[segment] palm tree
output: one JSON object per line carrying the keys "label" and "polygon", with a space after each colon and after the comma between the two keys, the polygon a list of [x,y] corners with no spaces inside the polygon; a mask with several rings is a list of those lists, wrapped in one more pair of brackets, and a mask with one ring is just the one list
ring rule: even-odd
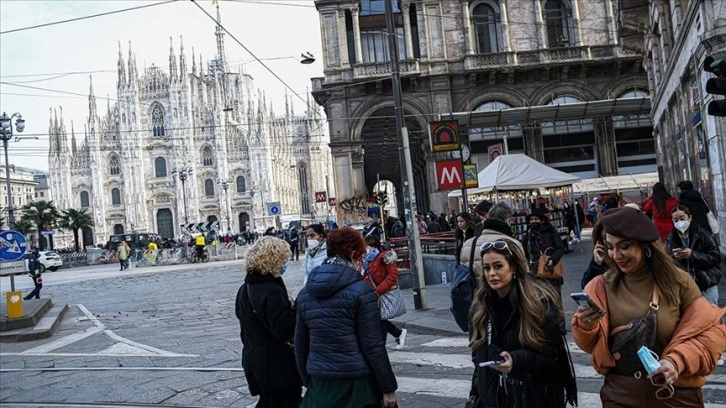
{"label": "palm tree", "polygon": [[41,231],[46,230],[46,226],[56,227],[56,221],[60,218],[60,214],[52,201],[42,201],[32,201],[22,207],[22,213],[21,221],[25,221],[28,222],[36,228],[38,232],[38,242],[40,243],[41,249],[45,249],[44,241],[40,239],[40,235]]}
{"label": "palm tree", "polygon": [[67,210],[63,210],[63,214],[60,220],[60,226],[63,228],[68,228],[73,231],[74,239],[75,251],[80,251],[79,240],[79,236],[78,231],[86,229],[94,226],[93,219],[90,213],[83,209],[78,210],[74,209],[69,209]]}

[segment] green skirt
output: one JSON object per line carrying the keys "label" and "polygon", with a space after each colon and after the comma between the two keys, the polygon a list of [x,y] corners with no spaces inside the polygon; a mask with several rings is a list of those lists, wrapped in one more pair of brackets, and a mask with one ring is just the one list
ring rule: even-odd
{"label": "green skirt", "polygon": [[382,395],[372,375],[364,378],[335,380],[311,377],[310,382],[301,404],[299,408],[378,408],[382,407]]}

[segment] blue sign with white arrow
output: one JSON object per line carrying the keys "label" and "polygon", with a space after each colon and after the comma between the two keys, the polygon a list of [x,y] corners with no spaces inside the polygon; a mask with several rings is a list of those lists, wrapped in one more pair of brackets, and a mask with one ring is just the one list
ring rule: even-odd
{"label": "blue sign with white arrow", "polygon": [[268,202],[267,204],[268,214],[271,215],[280,215],[281,213],[281,206],[280,202]]}
{"label": "blue sign with white arrow", "polygon": [[0,260],[5,261],[15,261],[21,259],[27,250],[27,242],[23,234],[13,230],[8,230],[0,232]]}

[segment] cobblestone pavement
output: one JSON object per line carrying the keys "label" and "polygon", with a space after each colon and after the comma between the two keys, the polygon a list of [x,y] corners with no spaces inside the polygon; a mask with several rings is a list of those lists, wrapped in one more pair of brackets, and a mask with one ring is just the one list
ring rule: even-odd
{"label": "cobblestone pavement", "polygon": [[[238,322],[234,315],[235,294],[243,279],[242,261],[233,261],[196,265],[133,269],[129,272],[118,272],[113,266],[81,268],[46,274],[42,296],[51,296],[55,303],[67,302],[70,308],[55,335],[49,339],[20,343],[2,343],[0,351],[0,406],[29,406],[24,402],[49,407],[50,403],[120,404],[146,404],[205,407],[253,407],[257,399],[249,395],[240,363],[241,346]],[[404,349],[389,352],[399,384],[398,398],[402,407],[461,407],[468,392],[472,368],[465,336],[447,337],[409,333]],[[596,407],[600,405],[597,393],[602,382],[589,366],[589,357],[573,347],[572,352],[579,380],[581,407]],[[703,391],[710,408],[726,403],[726,369],[720,367]],[[302,283],[303,261],[293,261],[284,277],[293,297]],[[16,285],[23,290],[29,286],[21,276]],[[0,292],[8,290],[7,281],[0,281]]]}

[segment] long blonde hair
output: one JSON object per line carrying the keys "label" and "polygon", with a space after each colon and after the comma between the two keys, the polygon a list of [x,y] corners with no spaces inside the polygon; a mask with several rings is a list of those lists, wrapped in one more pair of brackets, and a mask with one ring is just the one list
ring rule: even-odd
{"label": "long blonde hair", "polygon": [[[653,275],[655,282],[658,286],[661,295],[665,297],[670,303],[675,305],[679,303],[680,293],[681,288],[689,285],[692,280],[689,274],[685,271],[666,253],[665,248],[660,241],[650,242],[651,243],[634,241],[641,247],[644,252],[650,249],[651,255],[650,257],[645,256],[645,266]],[[608,251],[605,251],[606,262],[610,266],[604,275],[606,283],[616,289],[623,280],[624,273],[609,256]]]}
{"label": "long blonde hair", "polygon": [[[549,284],[536,280],[529,274],[524,250],[520,243],[510,238],[501,240],[507,242],[508,246],[512,253],[505,249],[499,250],[492,247],[481,253],[495,252],[503,256],[514,270],[514,279],[512,284],[517,286],[519,293],[519,301],[516,307],[520,317],[519,322],[518,339],[521,345],[540,351],[546,342],[544,328],[548,307],[558,307],[558,314],[562,317],[561,307],[559,297]],[[486,304],[485,296],[490,289],[484,273],[476,291],[472,308],[473,312],[472,323],[472,337],[468,347],[474,349],[486,343],[488,339],[486,327],[489,319],[489,311]]]}

